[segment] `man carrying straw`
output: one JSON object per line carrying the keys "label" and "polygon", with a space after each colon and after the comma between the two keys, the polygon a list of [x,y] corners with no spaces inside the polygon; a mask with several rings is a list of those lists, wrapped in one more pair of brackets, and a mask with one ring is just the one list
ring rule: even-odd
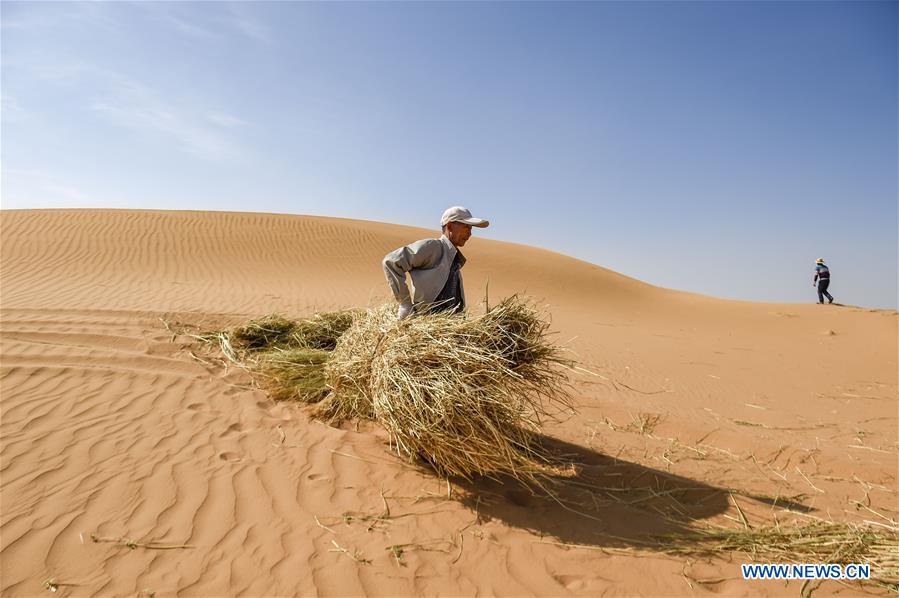
{"label": "man carrying straw", "polygon": [[[472,227],[484,228],[489,226],[489,221],[474,217],[466,207],[454,206],[444,212],[441,219],[442,233],[441,237],[420,240],[395,250],[386,255],[382,263],[388,283],[399,304],[398,317],[402,319],[417,311],[427,310],[433,312],[447,311],[460,312],[465,309],[465,297],[460,269],[464,266],[466,259],[459,250],[471,236]],[[411,296],[406,281],[406,272],[411,276],[415,296]]]}

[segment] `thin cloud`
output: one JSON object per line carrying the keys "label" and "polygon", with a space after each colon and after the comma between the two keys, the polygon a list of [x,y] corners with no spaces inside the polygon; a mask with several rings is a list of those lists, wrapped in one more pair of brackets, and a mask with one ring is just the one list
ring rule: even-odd
{"label": "thin cloud", "polygon": [[198,24],[192,19],[184,15],[184,11],[180,11],[177,4],[165,2],[143,2],[135,5],[143,9],[156,18],[168,25],[181,34],[192,38],[207,39],[211,39],[219,37],[215,32],[203,26]]}
{"label": "thin cloud", "polygon": [[[107,73],[108,85],[104,94],[91,104],[92,111],[114,125],[174,142],[181,151],[209,160],[228,160],[241,157],[244,153],[233,140],[222,132],[221,128],[232,128],[245,121],[225,113],[194,112],[174,105],[163,99],[146,86],[118,75]],[[217,123],[210,114],[218,118]]]}
{"label": "thin cloud", "polygon": [[240,152],[234,144],[215,130],[207,128],[187,115],[180,114],[165,106],[152,103],[152,101],[129,99],[94,103],[92,109],[113,124],[139,132],[161,136],[175,142],[179,149],[204,159],[223,160],[237,157]]}
{"label": "thin cloud", "polygon": [[206,114],[206,118],[211,122],[222,127],[228,128],[232,128],[240,126],[245,126],[247,123],[243,120],[229,114],[221,112],[210,112]]}
{"label": "thin cloud", "polygon": [[250,16],[236,3],[226,3],[227,13],[222,19],[239,32],[245,36],[256,41],[270,44],[274,42],[273,36],[269,28],[262,22]]}
{"label": "thin cloud", "polygon": [[[233,131],[247,122],[222,108],[211,110],[206,106],[197,106],[159,91],[131,77],[86,61],[75,61],[60,63],[47,63],[40,61],[18,60],[3,68],[14,68],[18,74],[19,86],[26,85],[21,81],[41,82],[48,93],[65,94],[72,98],[81,98],[85,109],[112,125],[134,131],[173,144],[179,150],[206,160],[225,161],[247,156],[235,139]],[[4,120],[13,123],[27,116],[51,116],[34,113],[15,96],[4,93],[2,111]]]}
{"label": "thin cloud", "polygon": [[179,32],[192,37],[208,39],[217,37],[214,33],[204,28],[184,20],[171,14],[164,14],[163,17],[166,21],[174,26]]}
{"label": "thin cloud", "polygon": [[[272,43],[273,39],[270,30],[265,25],[242,10],[237,3],[205,4],[202,11],[186,9],[177,3],[165,2],[143,2],[135,5],[181,34],[195,39],[227,41],[229,36],[236,32],[257,42]],[[217,13],[213,7],[220,8]]]}

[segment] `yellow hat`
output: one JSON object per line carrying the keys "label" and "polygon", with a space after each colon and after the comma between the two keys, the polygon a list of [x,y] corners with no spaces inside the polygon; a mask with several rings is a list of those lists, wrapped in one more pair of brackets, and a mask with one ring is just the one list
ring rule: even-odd
{"label": "yellow hat", "polygon": [[818,258],[817,257],[816,264],[824,264],[824,259],[822,258]]}

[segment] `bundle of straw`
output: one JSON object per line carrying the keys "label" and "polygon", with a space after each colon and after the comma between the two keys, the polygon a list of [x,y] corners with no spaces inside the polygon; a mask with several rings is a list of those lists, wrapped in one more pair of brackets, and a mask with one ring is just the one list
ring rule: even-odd
{"label": "bundle of straw", "polygon": [[559,474],[559,470],[551,466],[535,443],[533,434],[543,419],[559,408],[569,407],[567,377],[559,366],[568,365],[559,348],[547,342],[548,325],[526,301],[517,296],[507,299],[484,315],[468,318],[447,312],[421,315],[397,322],[392,306],[370,310],[354,319],[354,323],[340,338],[323,371],[332,393],[314,409],[314,415],[331,420],[353,417],[375,419],[385,427],[397,452],[408,458],[424,457],[441,474],[467,477],[503,473],[534,482],[541,474]]}

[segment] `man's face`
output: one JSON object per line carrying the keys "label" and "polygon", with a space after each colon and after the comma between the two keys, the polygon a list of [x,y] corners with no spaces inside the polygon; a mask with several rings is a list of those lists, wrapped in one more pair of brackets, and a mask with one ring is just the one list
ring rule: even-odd
{"label": "man's face", "polygon": [[469,238],[470,238],[473,226],[459,222],[451,222],[446,225],[445,233],[454,246],[459,247],[463,247]]}

